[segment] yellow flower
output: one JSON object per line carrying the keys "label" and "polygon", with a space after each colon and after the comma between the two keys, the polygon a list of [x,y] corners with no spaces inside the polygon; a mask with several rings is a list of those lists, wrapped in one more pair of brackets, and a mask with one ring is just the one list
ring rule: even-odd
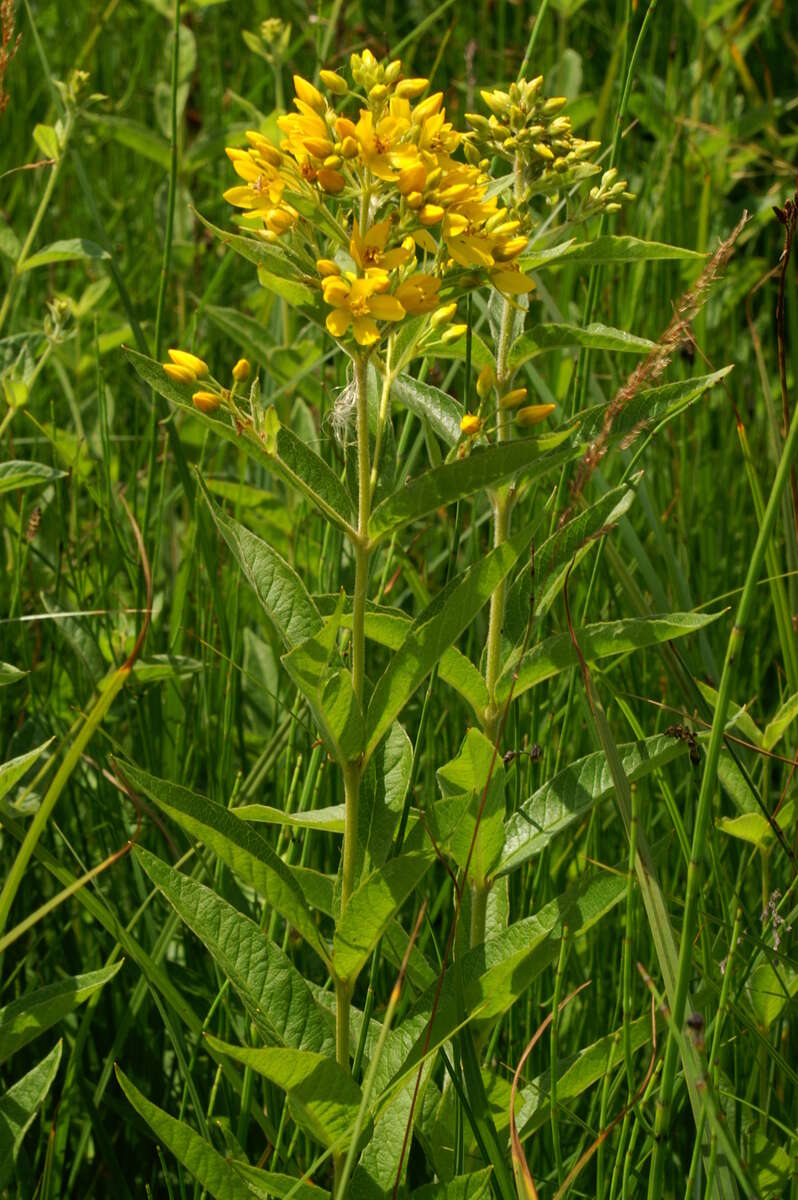
{"label": "yellow flower", "polygon": [[478,376],[476,384],[476,389],[478,394],[481,399],[485,399],[495,385],[496,379],[494,368],[491,363],[486,363],[481,369]]}
{"label": "yellow flower", "polygon": [[365,279],[351,276],[328,276],[322,280],[322,289],[325,302],[333,309],[326,317],[326,327],[334,337],[341,338],[352,327],[356,341],[363,346],[369,346],[375,343],[380,335],[376,320],[399,321],[405,316],[405,308],[395,296],[385,294],[390,286],[387,273],[375,271]]}
{"label": "yellow flower", "polygon": [[274,167],[263,161],[258,162],[253,152],[227,147],[226,152],[231,161],[236,172],[245,182],[244,186],[239,185],[226,190],[223,195],[227,201],[237,207],[253,212],[261,213],[280,204],[285,185]]}
{"label": "yellow flower", "polygon": [[460,424],[460,430],[464,435],[469,437],[474,436],[479,433],[482,427],[482,422],[478,415],[474,414],[465,414],[462,418]]}
{"label": "yellow flower", "polygon": [[323,112],[325,107],[324,100],[321,94],[309,81],[305,80],[302,76],[295,74],[293,78],[295,93],[298,98],[319,112]]}
{"label": "yellow flower", "polygon": [[496,290],[504,294],[519,294],[531,292],[535,287],[535,282],[516,267],[510,265],[506,265],[490,273],[491,283]]}
{"label": "yellow flower", "polygon": [[385,181],[396,181],[402,165],[400,151],[400,140],[410,127],[410,121],[406,116],[389,114],[383,117],[375,124],[371,110],[362,109],[355,131],[360,148],[360,160],[376,176]]}
{"label": "yellow flower", "polygon": [[194,354],[177,349],[169,348],[168,354],[173,363],[190,371],[196,379],[200,379],[208,375],[210,370],[206,362]]}
{"label": "yellow flower", "polygon": [[430,312],[437,307],[440,282],[438,278],[423,272],[415,272],[397,286],[395,294],[407,314],[415,315]]}
{"label": "yellow flower", "polygon": [[393,221],[389,218],[379,222],[371,227],[363,237],[360,233],[356,220],[353,224],[353,229],[350,241],[350,255],[361,271],[367,273],[374,269],[389,271],[403,266],[413,258],[415,253],[415,245],[412,238],[406,238],[399,247],[389,250],[385,249]]}

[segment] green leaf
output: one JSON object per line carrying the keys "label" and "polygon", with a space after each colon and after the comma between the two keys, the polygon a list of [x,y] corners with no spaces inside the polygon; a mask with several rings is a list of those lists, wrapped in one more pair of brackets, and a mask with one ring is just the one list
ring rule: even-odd
{"label": "green leaf", "polygon": [[17,268],[18,273],[22,273],[38,267],[58,262],[81,260],[106,260],[110,258],[109,253],[93,242],[83,238],[74,238],[58,241],[50,244],[38,252],[26,258]]}
{"label": "green leaf", "polygon": [[205,665],[198,660],[184,656],[167,654],[165,655],[153,655],[147,659],[138,659],[133,666],[133,676],[140,684],[172,680],[184,679],[191,675],[201,673]]}
{"label": "green leaf", "polygon": [[87,1000],[117,974],[123,962],[117,962],[108,967],[81,975],[70,977],[26,994],[0,1010],[0,1064],[6,1061],[10,1056],[51,1027]]}
{"label": "green leaf", "polygon": [[39,123],[35,126],[33,132],[33,138],[39,148],[46,157],[51,159],[58,160],[60,153],[60,146],[57,132],[54,126]]}
{"label": "green leaf", "polygon": [[[762,849],[768,849],[776,839],[773,827],[759,810],[745,813],[733,818],[723,817],[717,819],[716,826],[721,832],[754,845]],[[779,809],[774,818],[783,833],[788,833],[794,824],[798,813],[794,797],[790,797]]]}
{"label": "green leaf", "polygon": [[0,662],[0,687],[8,686],[16,683],[27,676],[29,672],[21,670],[12,664]]}
{"label": "green leaf", "polygon": [[37,747],[23,754],[0,765],[0,800],[4,797],[29,768],[52,743],[52,737]]}
{"label": "green leaf", "polygon": [[424,472],[402,487],[376,507],[369,522],[369,535],[375,539],[380,539],[431,512],[516,475],[529,479],[541,477],[578,454],[580,448],[574,445],[560,446],[573,433],[572,426],[535,438],[528,438],[474,449],[469,455]]}
{"label": "green leaf", "polygon": [[293,279],[287,279],[266,269],[263,265],[258,265],[257,272],[259,281],[263,287],[284,299],[293,307],[305,308],[318,304],[318,294],[305,284]]}
{"label": "green leaf", "polygon": [[165,1146],[216,1200],[252,1200],[252,1192],[236,1171],[234,1164],[228,1162],[188,1125],[174,1118],[147,1100],[117,1065],[115,1071],[120,1087],[131,1104]]}
{"label": "green leaf", "polygon": [[432,1183],[413,1190],[411,1194],[413,1200],[479,1200],[485,1194],[491,1182],[492,1170],[490,1167],[471,1174],[458,1176],[447,1182]]}
{"label": "green leaf", "polygon": [[795,1178],[794,1157],[798,1148],[794,1137],[791,1145],[792,1159],[785,1149],[775,1144],[760,1130],[752,1130],[750,1149],[746,1156],[746,1162],[757,1190],[757,1195],[763,1197],[786,1197],[789,1193],[791,1182]]}
{"label": "green leaf", "polygon": [[555,247],[525,256],[519,261],[523,271],[536,270],[553,265],[578,263],[582,265],[608,264],[646,261],[687,260],[703,261],[707,255],[694,250],[662,243],[642,240],[634,237],[606,235],[585,243],[569,242],[560,247]]}
{"label": "green leaf", "polygon": [[369,873],[386,861],[391,851],[395,833],[411,778],[413,761],[413,748],[405,729],[395,721],[387,736],[380,744],[368,763],[361,782],[358,822],[358,841],[363,853],[363,862],[358,873]]}
{"label": "green leaf", "polygon": [[[464,335],[452,341],[425,343],[424,348],[425,355],[440,359],[450,359],[466,361],[467,355],[467,336]],[[480,335],[472,330],[471,343],[471,363],[477,370],[486,365],[494,365],[495,357]]]}
{"label": "green leaf", "polygon": [[210,889],[176,870],[138,846],[136,856],[144,871],[211,955],[239,995],[262,1036],[274,1044],[334,1055],[334,1041],[326,1017],[318,1007],[302,977],[284,953],[265,936],[261,928]]}
{"label": "green leaf", "polygon": [[300,577],[288,563],[265,542],[229,516],[213,501],[201,477],[197,476],[199,487],[219,530],[233,554],[244,576],[252,588],[263,610],[286,648],[291,649],[315,634],[321,626],[321,618]]}
{"label": "green leaf", "polygon": [[238,805],[232,809],[239,818],[250,822],[272,824],[310,830],[318,830],[338,834],[343,833],[345,822],[345,804],[332,805],[314,811],[292,813],[261,804]]}
{"label": "green leaf", "polygon": [[368,758],[419,685],[448,647],[469,625],[527,546],[531,533],[527,528],[492,551],[444,588],[410,626],[404,640],[375,686],[366,717],[366,754]]}
{"label": "green leaf", "polygon": [[[574,630],[574,635],[587,663],[689,635],[705,627],[722,616],[723,612],[707,614],[687,612],[641,618],[633,618],[610,622],[599,622]],[[513,694],[515,698],[532,687],[579,663],[579,659],[569,632],[550,637],[527,651],[520,663],[515,655],[504,668],[497,684],[496,694],[499,705],[505,703],[510,693],[514,675],[518,672]]]}
{"label": "green leaf", "polygon": [[350,898],[335,931],[333,961],[338,978],[354,982],[391,919],[421,880],[431,864],[433,858],[428,854],[408,853],[391,859],[360,882]]}
{"label": "green leaf", "polygon": [[391,399],[406,408],[420,418],[427,421],[435,434],[450,446],[455,445],[461,438],[460,423],[463,412],[462,405],[447,393],[429,384],[403,374],[396,379],[391,389]]}
{"label": "green leaf", "polygon": [[[614,790],[613,778],[603,751],[597,751],[571,764],[537,789],[506,822],[503,848],[497,870],[497,874],[507,874],[541,853],[556,835],[584,817],[594,806],[612,795]],[[638,780],[688,752],[689,747],[681,740],[660,734],[642,741],[618,747],[624,773],[630,782]]]}
{"label": "green leaf", "polygon": [[343,603],[343,596],[336,612],[325,621],[318,633],[307,639],[283,656],[281,660],[291,678],[308,701],[328,749],[341,766],[360,757],[364,740],[364,724],[362,710],[354,691],[350,674],[342,667],[337,667],[337,639],[340,626]]}
{"label": "green leaf", "polygon": [[66,472],[54,469],[41,463],[16,460],[10,460],[0,464],[0,494],[13,490],[43,485],[64,476]]}
{"label": "green leaf", "polygon": [[[271,274],[285,280],[300,282],[299,272],[294,268],[286,256],[276,251],[267,244],[254,238],[243,236],[216,226],[204,218],[201,214],[197,214],[200,221],[216,238],[246,259]],[[321,294],[319,289],[319,299]]]}
{"label": "green leaf", "polygon": [[193,838],[203,842],[245,883],[252,887],[291,925],[298,931],[326,964],[329,958],[301,888],[289,869],[259,834],[228,809],[178,785],[152,776],[132,764],[118,762],[117,768],[134,786],[147,794],[157,806],[177,823]]}
{"label": "green leaf", "polygon": [[234,1046],[208,1035],[207,1044],[218,1053],[230,1056],[269,1080],[287,1093],[290,1107],[297,1122],[324,1146],[339,1153],[346,1149],[362,1098],[360,1089],[351,1076],[333,1059],[322,1054],[285,1048],[253,1048]]}
{"label": "green leaf", "polygon": [[798,993],[798,971],[784,958],[778,959],[778,970],[760,954],[757,964],[751,972],[746,987],[753,1011],[760,1028],[767,1032],[786,1006]]}
{"label": "green leaf", "polygon": [[277,1198],[284,1200],[330,1200],[330,1193],[325,1189],[315,1184],[303,1182],[295,1176],[263,1170],[241,1161],[236,1161],[231,1164],[233,1170],[245,1180],[251,1190],[251,1194],[264,1200],[273,1200]]}
{"label": "green leaf", "polygon": [[509,368],[515,371],[528,360],[549,349],[577,346],[620,353],[631,353],[646,354],[655,348],[655,343],[648,339],[637,337],[622,330],[597,323],[593,323],[584,328],[569,324],[540,324],[522,335],[511,347],[509,357]]}
{"label": "green leaf", "polygon": [[[651,429],[662,421],[675,415],[688,407],[733,370],[733,363],[707,375],[690,380],[680,381],[641,391],[612,418],[611,430],[613,437],[621,436],[638,430]],[[591,442],[603,431],[608,410],[608,405],[598,405],[583,412],[579,417],[577,435],[584,442]]]}
{"label": "green leaf", "polygon": [[53,1083],[57,1074],[62,1052],[62,1043],[60,1039],[46,1057],[18,1081],[10,1086],[0,1098],[0,1188],[7,1183],[23,1139]]}
{"label": "green leaf", "polygon": [[781,706],[765,728],[762,738],[762,745],[765,750],[772,750],[779,742],[798,715],[798,692],[788,698]]}
{"label": "green leaf", "polygon": [[104,115],[100,117],[90,117],[92,121],[102,133],[141,156],[157,164],[165,171],[169,171],[171,160],[170,147],[165,139],[144,124],[126,118]]}
{"label": "green leaf", "polygon": [[[436,841],[440,848],[448,850],[460,868],[464,869],[469,858],[477,817],[482,807],[481,817],[470,863],[470,879],[483,883],[492,873],[504,846],[505,770],[501,757],[495,754],[493,742],[477,729],[469,729],[455,758],[437,770],[436,774],[443,798],[432,807],[428,815]],[[486,784],[487,792],[483,806]]]}

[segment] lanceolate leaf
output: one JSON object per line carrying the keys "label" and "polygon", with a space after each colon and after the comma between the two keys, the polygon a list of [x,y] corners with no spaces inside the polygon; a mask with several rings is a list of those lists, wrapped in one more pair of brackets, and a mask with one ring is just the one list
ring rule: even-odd
{"label": "lanceolate leaf", "polygon": [[549,349],[577,346],[620,353],[648,354],[656,345],[648,339],[635,336],[623,330],[596,323],[583,327],[567,324],[540,324],[523,334],[510,349],[509,365],[512,370],[518,369],[523,363]]}
{"label": "lanceolate leaf", "polygon": [[[638,429],[652,430],[660,421],[685,409],[733,370],[733,364],[706,375],[689,380],[675,382],[642,391],[612,417],[611,430],[613,437],[627,434]],[[585,411],[579,416],[578,437],[585,442],[592,441],[602,432],[607,416],[607,405],[599,405]]]}
{"label": "lanceolate leaf", "polygon": [[176,870],[143,849],[137,848],[136,855],[145,872],[212,956],[238,993],[264,1038],[277,1045],[334,1054],[334,1041],[328,1021],[316,1004],[303,978],[283,952],[269,940],[258,925],[218,896],[215,892]]}
{"label": "lanceolate leaf", "polygon": [[301,888],[290,870],[258,833],[228,809],[180,786],[155,777],[128,763],[118,763],[118,769],[134,786],[147,794],[161,810],[174,820],[192,837],[203,842],[237,874],[242,881],[252,887],[305,938],[326,963],[330,960]]}
{"label": "lanceolate leaf", "polygon": [[0,1064],[7,1060],[10,1056],[51,1027],[89,998],[115,976],[122,966],[120,961],[108,967],[81,975],[67,978],[29,993],[0,1009]]}
{"label": "lanceolate leaf", "polygon": [[403,642],[375,687],[366,718],[366,758],[371,754],[407,701],[444,651],[469,625],[528,544],[531,532],[525,529],[489,554],[449,584],[412,623]]}
{"label": "lanceolate leaf", "polygon": [[461,437],[460,422],[463,412],[462,405],[447,393],[429,384],[415,379],[408,375],[400,375],[395,381],[391,390],[392,400],[408,409],[420,418],[428,421],[434,433],[450,446],[456,444]]}
{"label": "lanceolate leaf", "polygon": [[320,616],[301,579],[289,564],[265,542],[229,516],[212,500],[202,479],[198,476],[199,488],[210,509],[216,524],[270,621],[288,650],[318,631],[322,624]]}
{"label": "lanceolate leaf", "polygon": [[23,754],[0,765],[0,799],[5,796],[30,767],[51,744],[52,738],[37,747]]}
{"label": "lanceolate leaf", "polygon": [[271,1081],[287,1093],[296,1121],[326,1147],[340,1152],[346,1149],[362,1098],[360,1089],[351,1076],[334,1059],[322,1054],[284,1048],[251,1048],[235,1046],[209,1036],[207,1040],[209,1046],[218,1053],[227,1055],[244,1064]]}
{"label": "lanceolate leaf", "polygon": [[199,1182],[215,1200],[252,1200],[252,1191],[237,1173],[232,1163],[228,1163],[211,1145],[187,1124],[173,1117],[149,1101],[117,1066],[116,1073],[119,1084],[128,1100],[165,1146]]}
{"label": "lanceolate leaf", "polygon": [[491,1182],[492,1168],[485,1169],[468,1175],[458,1176],[448,1182],[440,1182],[426,1185],[413,1191],[411,1195],[412,1200],[479,1200],[486,1194]]}
{"label": "lanceolate leaf", "polygon": [[62,1043],[60,1039],[47,1056],[23,1077],[9,1087],[0,1098],[0,1188],[6,1184],[24,1136],[33,1121],[57,1074],[62,1052]]}
{"label": "lanceolate leaf", "polygon": [[80,260],[101,260],[110,258],[110,254],[94,242],[81,238],[74,238],[55,242],[26,258],[16,269],[21,273],[45,265],[61,262]]}
{"label": "lanceolate leaf", "polygon": [[281,1173],[263,1170],[244,1162],[236,1161],[230,1164],[234,1171],[247,1182],[254,1197],[268,1200],[330,1200],[330,1193],[325,1189],[315,1184],[303,1182],[297,1177]]}
{"label": "lanceolate leaf", "polygon": [[[586,661],[594,662],[606,657],[642,648],[691,634],[705,627],[723,614],[674,613],[670,615],[628,619],[612,622],[602,622],[576,629],[574,634]],[[506,701],[511,689],[513,676],[517,672],[518,676],[513,693],[515,697],[539,683],[580,662],[569,632],[548,638],[527,652],[519,663],[512,660],[505,666],[497,685],[497,699],[500,704]]]}
{"label": "lanceolate leaf", "polygon": [[[595,805],[612,795],[614,788],[613,779],[603,751],[597,751],[571,764],[535,791],[505,823],[504,847],[496,870],[499,875],[509,873],[538,855],[558,833],[583,817]],[[643,741],[618,747],[625,776],[633,783],[678,757],[686,756],[688,747],[684,741],[663,735],[657,735]]]}
{"label": "lanceolate leaf", "polygon": [[429,854],[405,854],[389,860],[361,882],[350,898],[335,932],[333,961],[338,978],[354,981],[389,922],[420,881],[433,861]]}
{"label": "lanceolate leaf", "polygon": [[633,237],[607,235],[585,243],[570,242],[562,246],[525,255],[520,262],[521,270],[538,270],[546,266],[577,263],[585,265],[665,260],[702,260],[707,256],[694,250],[657,242],[647,241]]}
{"label": "lanceolate leaf", "polygon": [[42,463],[16,460],[10,460],[0,464],[0,494],[17,489],[22,489],[37,486],[42,486],[64,476],[64,471],[54,469]]}
{"label": "lanceolate leaf", "polygon": [[536,438],[527,438],[476,449],[468,456],[426,471],[402,487],[376,507],[369,523],[370,537],[378,539],[437,509],[517,475],[526,479],[539,478],[577,455],[580,448],[574,444],[560,445],[573,434],[573,426]]}
{"label": "lanceolate leaf", "polygon": [[294,269],[286,256],[277,252],[262,241],[231,232],[216,226],[198,214],[200,221],[219,241],[229,246],[242,256],[259,267],[262,267],[271,274],[289,280],[298,281],[299,272]]}

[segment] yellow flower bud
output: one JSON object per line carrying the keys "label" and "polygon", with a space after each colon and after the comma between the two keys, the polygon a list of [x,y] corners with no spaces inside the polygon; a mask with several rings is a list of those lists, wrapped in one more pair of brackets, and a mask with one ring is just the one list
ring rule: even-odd
{"label": "yellow flower bud", "polygon": [[437,92],[428,97],[416,106],[412,114],[413,123],[420,124],[428,118],[435,115],[440,111],[442,104],[443,96],[443,92]]}
{"label": "yellow flower bud", "polygon": [[256,131],[247,131],[246,136],[251,145],[266,162],[272,166],[279,166],[282,161],[282,156],[279,150],[270,142],[266,136]]}
{"label": "yellow flower bud", "polygon": [[324,191],[330,194],[339,194],[346,185],[346,179],[341,173],[333,169],[323,168],[318,172],[317,179]]}
{"label": "yellow flower bud", "polygon": [[406,199],[408,206],[412,209],[419,209],[423,204],[423,196],[421,192],[417,191],[413,191],[407,195]]}
{"label": "yellow flower bud", "polygon": [[532,148],[539,157],[547,161],[551,161],[554,160],[555,156],[551,149],[543,143],[538,142],[533,144]]}
{"label": "yellow flower bud", "polygon": [[457,302],[452,302],[437,309],[430,318],[430,323],[434,328],[447,323],[455,316],[457,308]]}
{"label": "yellow flower bud", "polygon": [[320,79],[327,89],[335,95],[342,96],[348,92],[348,85],[345,79],[335,72],[328,70],[320,70]]}
{"label": "yellow flower bud", "polygon": [[325,105],[324,100],[320,92],[309,82],[296,73],[293,77],[294,86],[296,97],[320,112],[324,111]]}
{"label": "yellow flower bud", "polygon": [[401,169],[399,173],[398,184],[399,191],[406,196],[410,193],[423,191],[426,183],[427,174],[425,166],[422,162],[417,162],[410,166]]}
{"label": "yellow flower bud", "polygon": [[385,100],[388,94],[389,89],[384,83],[377,83],[369,91],[368,95],[370,100],[378,104]]}
{"label": "yellow flower bud", "polygon": [[479,433],[482,427],[482,420],[475,414],[465,414],[462,418],[460,424],[460,430],[466,436],[470,437]]}
{"label": "yellow flower bud", "polygon": [[308,138],[303,141],[304,146],[312,156],[323,160],[333,153],[334,149],[333,143],[326,139],[322,138]]}
{"label": "yellow flower bud", "polygon": [[468,326],[465,324],[457,324],[449,326],[441,336],[440,341],[445,344],[455,341],[464,335],[467,331]]}
{"label": "yellow flower bud", "polygon": [[188,352],[169,348],[168,354],[173,363],[183,367],[190,371],[196,379],[201,379],[209,374],[209,367],[202,359]]}
{"label": "yellow flower bud", "polygon": [[508,392],[499,399],[499,408],[506,409],[516,407],[526,399],[528,392],[527,387],[519,387]]}
{"label": "yellow flower bud", "polygon": [[340,276],[341,270],[337,263],[330,259],[323,258],[316,261],[316,267],[319,273],[323,278],[331,276]]}
{"label": "yellow flower bud", "polygon": [[429,85],[428,79],[418,77],[401,80],[396,86],[395,93],[398,97],[411,100],[415,99],[421,95]]}
{"label": "yellow flower bud", "polygon": [[172,363],[164,363],[162,365],[165,375],[175,382],[186,384],[192,384],[196,382],[196,377],[194,372],[183,366]]}
{"label": "yellow flower bud", "polygon": [[210,414],[216,411],[220,407],[221,399],[217,394],[206,391],[198,391],[193,394],[192,399],[194,406],[201,412],[205,414]]}
{"label": "yellow flower bud", "polygon": [[476,387],[479,396],[482,400],[488,395],[495,385],[496,380],[494,368],[491,364],[487,363],[481,369],[477,378]]}
{"label": "yellow flower bud", "polygon": [[233,378],[237,383],[244,382],[249,378],[251,371],[251,367],[249,361],[245,358],[241,358],[235,364],[232,371]]}
{"label": "yellow flower bud", "polygon": [[344,159],[350,159],[356,157],[359,152],[359,145],[355,137],[349,136],[344,137],[340,147],[341,153]]}
{"label": "yellow flower bud", "polygon": [[433,204],[426,204],[418,211],[418,217],[421,224],[425,226],[431,226],[440,222],[444,215],[444,210],[441,206]]}
{"label": "yellow flower bud", "polygon": [[519,425],[523,427],[529,427],[537,424],[545,420],[554,410],[556,406],[553,404],[539,404],[523,407],[516,414],[516,420]]}
{"label": "yellow flower bud", "polygon": [[357,141],[357,129],[355,125],[349,118],[343,117],[338,117],[335,121],[335,130],[338,137],[342,140],[349,137],[353,138]]}

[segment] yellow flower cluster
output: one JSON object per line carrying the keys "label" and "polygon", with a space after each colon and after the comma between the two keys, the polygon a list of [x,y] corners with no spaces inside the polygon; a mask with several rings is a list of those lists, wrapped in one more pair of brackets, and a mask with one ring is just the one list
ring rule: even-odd
{"label": "yellow flower cluster", "polygon": [[[294,110],[277,119],[283,137],[278,149],[260,132],[247,133],[248,148],[228,148],[227,153],[243,183],[226,191],[224,196],[267,241],[289,234],[297,262],[314,262],[324,300],[330,308],[326,326],[337,339],[353,334],[360,346],[372,346],[389,326],[407,316],[431,312],[439,307],[441,287],[452,290],[458,271],[471,287],[482,278],[504,293],[527,293],[535,286],[516,264],[529,239],[524,220],[499,203],[485,169],[488,162],[461,161],[456,154],[469,151],[468,135],[456,130],[447,116],[441,91],[427,95],[429,80],[401,78],[401,61],[382,66],[368,50],[350,57],[353,86],[338,72],[321,71],[321,80],[330,98],[301,76],[294,75]],[[324,207],[329,220],[314,220],[313,213]]]}

